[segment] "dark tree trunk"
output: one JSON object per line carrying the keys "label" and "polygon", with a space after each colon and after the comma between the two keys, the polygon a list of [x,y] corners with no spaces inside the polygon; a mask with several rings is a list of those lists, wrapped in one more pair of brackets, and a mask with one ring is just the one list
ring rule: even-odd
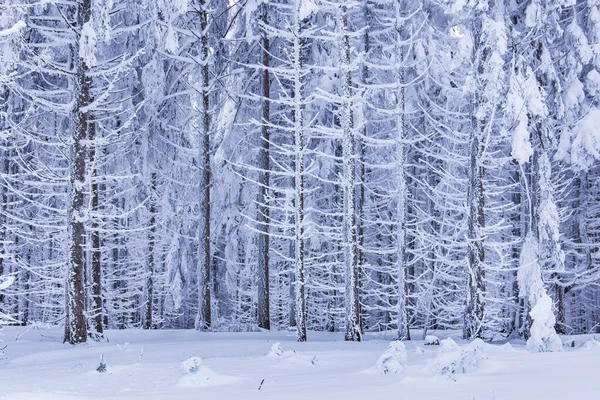
{"label": "dark tree trunk", "polygon": [[200,136],[199,157],[199,164],[201,176],[199,184],[199,190],[200,216],[198,232],[199,262],[198,268],[199,302],[199,307],[195,325],[196,329],[203,330],[210,329],[212,317],[211,312],[211,234],[210,226],[211,210],[210,200],[211,170],[210,143],[210,133],[209,84],[210,80],[208,59],[209,55],[209,48],[207,27],[209,18],[206,0],[200,0],[197,12],[200,23],[200,53],[202,61],[200,68],[201,91],[200,108],[200,121],[199,132]]}
{"label": "dark tree trunk", "polygon": [[[270,55],[270,42],[266,31],[262,37],[262,60],[263,64],[262,93],[263,110],[259,159],[259,191],[257,205],[257,227],[260,232],[258,236],[258,327],[264,329],[270,330],[269,272],[269,208],[267,204],[268,190],[270,183],[270,133],[269,129],[270,117],[270,75],[269,71]],[[265,2],[263,6],[262,22],[266,25],[268,24],[268,8]]]}
{"label": "dark tree trunk", "polygon": [[[477,337],[481,337],[484,312],[485,277],[483,264],[485,256],[481,231],[485,225],[484,213],[483,168],[479,165],[481,150],[477,131],[473,131],[470,146],[469,180],[468,185],[468,225],[467,230],[468,242],[467,300],[464,320],[463,339],[471,339]],[[475,124],[475,130],[480,129],[479,124]]]}
{"label": "dark tree trunk", "polygon": [[[87,75],[87,67],[75,48],[74,70],[75,74],[73,115],[69,189],[67,222],[68,228],[68,261],[66,285],[67,296],[66,301],[66,321],[64,341],[73,344],[85,342],[87,337],[85,310],[84,272],[85,264],[84,244],[85,238],[84,213],[84,193],[86,169],[86,151],[84,143],[87,136],[88,122],[88,112],[86,108],[91,102],[90,91],[92,83],[91,77]],[[91,12],[91,0],[82,0],[77,7],[77,27],[81,29],[85,23],[90,22]]]}
{"label": "dark tree trunk", "polygon": [[153,322],[154,282],[155,260],[154,251],[155,253],[156,231],[156,185],[157,173],[153,171],[150,175],[150,191],[149,210],[150,218],[149,222],[150,228],[148,234],[148,251],[146,271],[145,292],[145,299],[142,322],[143,321],[142,329],[151,329],[153,326]]}
{"label": "dark tree trunk", "polygon": [[[101,261],[101,238],[100,236],[98,223],[95,219],[92,223],[91,238],[91,272],[92,286],[91,284],[92,318],[93,330],[95,334],[101,336],[103,332],[102,303],[103,305],[101,278],[102,280]],[[95,180],[91,185],[91,208],[93,212],[97,212],[99,205],[99,185]],[[94,146],[89,153],[89,160],[92,171],[92,177],[95,177],[97,171],[95,165],[97,148]],[[95,140],[96,132],[96,128],[95,123],[90,122],[88,128],[88,136],[91,144]]]}

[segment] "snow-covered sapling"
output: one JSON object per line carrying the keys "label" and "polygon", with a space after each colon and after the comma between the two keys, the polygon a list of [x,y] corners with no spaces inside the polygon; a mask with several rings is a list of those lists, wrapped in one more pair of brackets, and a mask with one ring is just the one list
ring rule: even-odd
{"label": "snow-covered sapling", "polygon": [[268,354],[266,355],[269,357],[279,357],[283,356],[284,352],[281,346],[281,342],[277,342],[272,345],[270,350]]}
{"label": "snow-covered sapling", "polygon": [[477,339],[461,348],[453,339],[449,338],[441,341],[441,347],[438,356],[430,363],[430,369],[435,373],[443,375],[449,375],[457,373],[467,373],[478,367],[481,361],[485,358],[483,350],[486,345],[481,339]]}
{"label": "snow-covered sapling", "polygon": [[100,359],[100,363],[96,370],[97,372],[101,373],[105,373],[106,371],[106,364],[103,358],[103,355],[101,355]]}
{"label": "snow-covered sapling", "polygon": [[378,358],[375,368],[381,374],[400,374],[405,370],[407,363],[407,354],[405,346],[402,341],[392,341],[385,353]]}
{"label": "snow-covered sapling", "polygon": [[186,374],[194,374],[198,372],[200,368],[202,361],[200,357],[191,357],[186,360],[182,362],[180,367],[182,371]]}

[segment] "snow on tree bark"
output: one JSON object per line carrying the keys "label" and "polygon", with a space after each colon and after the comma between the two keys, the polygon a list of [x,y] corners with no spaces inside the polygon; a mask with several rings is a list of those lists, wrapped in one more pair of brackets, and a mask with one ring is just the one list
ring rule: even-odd
{"label": "snow on tree bark", "polygon": [[[68,261],[66,287],[66,319],[64,341],[73,344],[85,342],[87,338],[87,332],[85,314],[84,273],[85,269],[84,247],[85,243],[85,208],[84,204],[86,168],[86,153],[85,140],[87,136],[89,114],[87,108],[91,102],[91,93],[92,79],[88,74],[88,63],[91,57],[91,48],[81,50],[83,46],[77,43],[73,58],[74,83],[74,98],[72,132],[69,187],[69,202],[67,218],[68,230]],[[91,18],[91,0],[84,0],[76,4],[77,26],[81,29],[88,24]]]}
{"label": "snow on tree bark", "polygon": [[[263,32],[261,41],[262,49],[262,110],[261,133],[258,168],[260,169],[258,183],[257,220],[258,238],[258,253],[257,257],[258,265],[258,306],[258,327],[264,329],[270,330],[269,264],[269,228],[270,222],[268,200],[268,189],[270,185],[270,113],[270,74],[269,70],[270,56],[270,41],[267,34]],[[268,1],[262,4],[262,23],[267,25],[269,16],[268,11]]]}
{"label": "snow on tree bark", "polygon": [[338,13],[338,30],[340,45],[340,66],[341,84],[340,91],[341,101],[340,122],[342,133],[343,181],[343,235],[344,257],[345,290],[344,295],[345,299],[346,317],[345,340],[350,341],[362,341],[362,330],[359,311],[358,258],[356,203],[356,193],[355,189],[356,181],[356,130],[354,118],[354,110],[355,104],[352,78],[353,64],[351,58],[351,49],[348,19],[348,6],[343,2]]}

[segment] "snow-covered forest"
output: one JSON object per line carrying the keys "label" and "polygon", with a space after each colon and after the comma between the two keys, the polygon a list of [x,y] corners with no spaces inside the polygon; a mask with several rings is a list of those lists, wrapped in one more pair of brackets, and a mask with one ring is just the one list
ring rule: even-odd
{"label": "snow-covered forest", "polygon": [[522,337],[536,351],[563,349],[557,334],[600,333],[600,0],[0,0],[0,325],[64,325],[64,341],[72,344],[102,339],[105,329],[188,329],[224,331],[292,330],[300,342],[325,332],[342,332],[346,341],[360,341],[371,332],[386,332],[398,339],[421,339],[430,331],[461,330],[463,338],[491,341]]}

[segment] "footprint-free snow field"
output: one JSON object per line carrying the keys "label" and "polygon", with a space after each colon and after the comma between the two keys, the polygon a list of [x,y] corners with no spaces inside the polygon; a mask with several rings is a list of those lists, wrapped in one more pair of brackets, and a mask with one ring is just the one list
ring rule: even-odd
{"label": "footprint-free snow field", "polygon": [[[563,337],[564,351],[556,353],[532,353],[526,350],[523,342],[490,345],[479,341],[468,343],[458,339],[458,333],[437,334],[441,344],[433,345],[435,338],[392,343],[393,335],[368,335],[363,343],[344,342],[342,333],[310,333],[308,343],[297,343],[293,332],[221,333],[202,333],[194,331],[153,331],[131,330],[106,332],[107,341],[73,346],[62,343],[61,329],[32,329],[24,327],[6,327],[3,331],[0,360],[0,400],[32,399],[47,400],[70,399],[245,399],[360,400],[391,399],[495,400],[520,399],[596,399],[600,394],[600,344],[591,335]],[[97,372],[102,358],[106,372]]]}

